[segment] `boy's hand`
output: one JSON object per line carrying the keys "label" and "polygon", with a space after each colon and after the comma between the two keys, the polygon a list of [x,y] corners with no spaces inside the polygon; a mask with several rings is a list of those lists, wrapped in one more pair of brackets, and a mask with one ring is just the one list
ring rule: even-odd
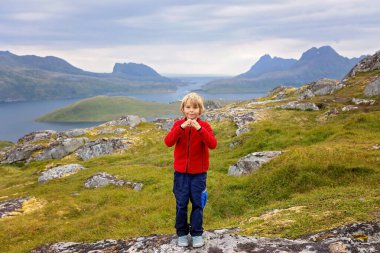
{"label": "boy's hand", "polygon": [[187,126],[191,126],[192,119],[191,121],[191,119],[187,119],[184,123],[181,124],[181,128],[185,129]]}
{"label": "boy's hand", "polygon": [[201,127],[199,123],[198,124],[197,119],[193,119],[192,121],[191,119],[191,126],[192,126],[197,130],[199,130]]}

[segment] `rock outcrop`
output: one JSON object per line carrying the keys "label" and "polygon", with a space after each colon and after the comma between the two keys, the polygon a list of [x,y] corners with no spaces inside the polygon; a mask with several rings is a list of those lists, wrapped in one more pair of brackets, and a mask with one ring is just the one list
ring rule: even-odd
{"label": "rock outcrop", "polygon": [[128,126],[132,128],[136,127],[139,123],[146,121],[135,115],[128,115],[119,119],[105,123],[95,128],[74,129],[60,132],[49,130],[34,132],[30,133],[19,139],[17,143],[13,146],[2,149],[0,153],[0,163],[8,163],[39,161],[51,159],[59,159],[75,153],[83,160],[87,160],[99,156],[110,154],[118,150],[125,150],[131,142],[126,137],[114,138],[100,138],[92,140],[86,137],[79,137],[87,134],[93,136],[111,134],[123,134],[128,131],[124,128],[115,128],[115,126]]}
{"label": "rock outcrop", "polygon": [[277,100],[280,99],[284,99],[290,91],[292,91],[296,90],[296,88],[291,86],[278,86],[268,92],[267,96],[273,98]]}
{"label": "rock outcrop", "polygon": [[76,151],[76,155],[81,159],[84,160],[88,160],[92,158],[101,156],[109,154],[111,154],[116,150],[123,150],[128,148],[128,139],[126,138],[104,138],[88,142]]}
{"label": "rock outcrop", "polygon": [[366,72],[380,69],[380,51],[371,56],[366,57],[354,66],[345,77],[344,79],[346,79],[350,77],[354,77],[357,73],[364,72]]}
{"label": "rock outcrop", "polygon": [[135,115],[127,115],[116,120],[110,121],[105,123],[99,126],[129,126],[130,128],[134,128],[139,124],[146,121],[145,119]]}
{"label": "rock outcrop", "polygon": [[33,253],[86,252],[121,252],[166,253],[180,253],[184,252],[193,253],[220,253],[243,252],[253,252],[312,253],[323,253],[362,252],[371,253],[380,252],[380,228],[379,224],[373,223],[363,223],[343,226],[324,232],[303,237],[295,240],[291,240],[282,238],[262,238],[239,235],[232,233],[239,229],[228,229],[204,231],[205,244],[202,248],[180,247],[176,246],[176,240],[177,236],[172,234],[166,235],[156,235],[133,238],[126,240],[104,240],[91,243],[59,242],[42,245],[30,252]]}
{"label": "rock outcrop", "polygon": [[99,172],[92,176],[87,179],[84,184],[84,187],[89,188],[94,188],[103,187],[112,184],[118,186],[122,186],[127,185],[131,188],[136,191],[141,191],[143,184],[141,183],[133,182],[125,180],[119,180],[114,176],[105,172]]}
{"label": "rock outcrop", "polygon": [[15,211],[22,208],[22,204],[28,200],[32,198],[33,197],[28,196],[28,197],[19,198],[0,202],[0,218],[2,218],[8,216],[9,216]]}
{"label": "rock outcrop", "polygon": [[34,160],[38,161],[52,159],[59,159],[64,157],[72,153],[84,145],[89,141],[88,138],[66,138],[68,139],[58,140],[49,144],[49,146],[43,150],[43,152],[34,157],[32,155],[27,161],[29,162]]}
{"label": "rock outcrop", "polygon": [[318,106],[316,104],[312,103],[300,103],[297,101],[293,101],[284,105],[278,106],[278,108],[287,109],[292,109],[306,111],[319,110]]}
{"label": "rock outcrop", "polygon": [[53,179],[65,177],[76,173],[85,168],[82,165],[78,164],[67,164],[69,165],[64,165],[51,168],[41,173],[41,175],[38,179],[39,184],[40,183],[45,183]]}
{"label": "rock outcrop", "polygon": [[246,175],[250,174],[262,166],[262,164],[269,162],[270,160],[279,155],[283,153],[282,151],[265,151],[261,152],[255,152],[247,155],[242,158],[235,164],[229,167],[228,172],[229,175],[237,176]]}
{"label": "rock outcrop", "polygon": [[297,93],[299,93],[299,99],[304,99],[316,96],[327,95],[333,94],[334,93],[338,90],[342,89],[344,87],[343,83],[338,80],[324,78],[314,82],[313,82],[304,87],[297,90]]}
{"label": "rock outcrop", "polygon": [[374,81],[370,82],[365,88],[364,93],[364,95],[368,97],[380,95],[380,77],[377,77]]}

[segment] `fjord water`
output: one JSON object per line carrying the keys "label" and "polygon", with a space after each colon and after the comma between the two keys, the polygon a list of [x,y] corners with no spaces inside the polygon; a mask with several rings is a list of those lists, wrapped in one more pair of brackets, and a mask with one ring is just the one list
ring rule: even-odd
{"label": "fjord water", "polygon": [[[34,131],[47,130],[63,131],[68,129],[89,127],[94,126],[99,124],[99,122],[73,123],[62,123],[40,122],[36,122],[35,119],[47,113],[62,107],[66,106],[82,99],[81,97],[76,99],[53,100],[43,101],[20,102],[4,103],[0,103],[0,140],[5,140],[14,142],[26,134]],[[182,86],[174,93],[156,94],[112,94],[115,95],[127,95],[141,100],[158,102],[163,103],[168,103],[178,101],[186,94],[191,91],[200,89],[202,85],[209,81],[216,79],[216,77],[175,77],[186,84]],[[220,94],[210,94],[200,92],[205,99],[245,100],[263,96],[265,93]]]}

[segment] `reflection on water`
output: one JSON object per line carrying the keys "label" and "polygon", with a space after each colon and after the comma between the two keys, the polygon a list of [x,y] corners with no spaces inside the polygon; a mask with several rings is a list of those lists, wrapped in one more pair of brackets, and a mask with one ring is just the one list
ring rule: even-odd
{"label": "reflection on water", "polygon": [[[94,126],[100,124],[95,122],[85,123],[57,123],[35,122],[34,119],[54,110],[76,102],[81,99],[67,99],[63,100],[38,101],[28,102],[0,103],[0,140],[7,140],[15,142],[24,135],[30,132],[51,129],[49,130],[62,131],[75,128],[82,128]],[[186,83],[185,85],[180,87],[175,93],[161,94],[128,94],[129,96],[146,101],[152,101],[164,103],[168,103],[178,101],[186,94],[191,91],[200,89],[203,84],[217,78],[213,77],[179,77],[178,79]],[[263,96],[263,93],[226,94],[217,94],[199,93],[206,99],[245,100]]]}

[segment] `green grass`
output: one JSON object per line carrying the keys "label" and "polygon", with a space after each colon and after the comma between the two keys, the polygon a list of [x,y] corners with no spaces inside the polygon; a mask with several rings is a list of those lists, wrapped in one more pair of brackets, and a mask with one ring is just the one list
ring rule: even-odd
{"label": "green grass", "polygon": [[[211,122],[218,141],[217,149],[210,151],[210,167],[207,183],[209,200],[204,212],[204,228],[211,229],[238,226],[242,228],[241,234],[250,235],[293,238],[353,222],[378,220],[380,216],[380,190],[378,186],[380,179],[380,151],[370,148],[380,142],[380,107],[376,105],[366,111],[362,110],[343,113],[320,122],[319,118],[325,111],[270,110],[264,120],[250,125],[252,131],[235,137],[236,128],[231,121]],[[47,161],[13,165],[0,165],[0,195],[2,200],[26,196],[34,196],[45,203],[43,207],[33,212],[10,218],[0,219],[0,252],[26,252],[44,243],[62,241],[81,241],[90,242],[108,238],[119,239],[151,234],[174,233],[175,201],[172,192],[173,170],[173,148],[167,148],[163,143],[166,132],[156,129],[152,123],[145,123],[132,131],[141,141],[126,152],[92,159],[84,162],[71,157],[60,161]],[[243,177],[227,176],[228,168],[243,156],[253,152],[266,150],[282,150],[286,152],[274,159],[249,176]],[[98,171],[104,171],[125,179],[144,183],[142,192],[136,192],[128,188],[111,186],[98,189],[84,189],[83,184],[84,180]],[[51,162],[71,163],[78,162],[87,168],[74,175],[39,185],[37,179],[40,172]],[[284,210],[274,215],[260,216],[273,209]],[[230,143],[237,143],[235,148],[230,147]]]}
{"label": "green grass", "polygon": [[9,141],[0,141],[0,149],[5,148],[3,147],[7,147],[13,145],[13,143]]}
{"label": "green grass", "polygon": [[37,119],[37,121],[60,122],[102,122],[111,120],[130,114],[137,115],[143,117],[156,117],[171,114],[178,115],[180,112],[178,103],[166,104],[151,102],[145,102],[133,98],[120,96],[99,96],[81,100],[75,103],[42,116]]}

